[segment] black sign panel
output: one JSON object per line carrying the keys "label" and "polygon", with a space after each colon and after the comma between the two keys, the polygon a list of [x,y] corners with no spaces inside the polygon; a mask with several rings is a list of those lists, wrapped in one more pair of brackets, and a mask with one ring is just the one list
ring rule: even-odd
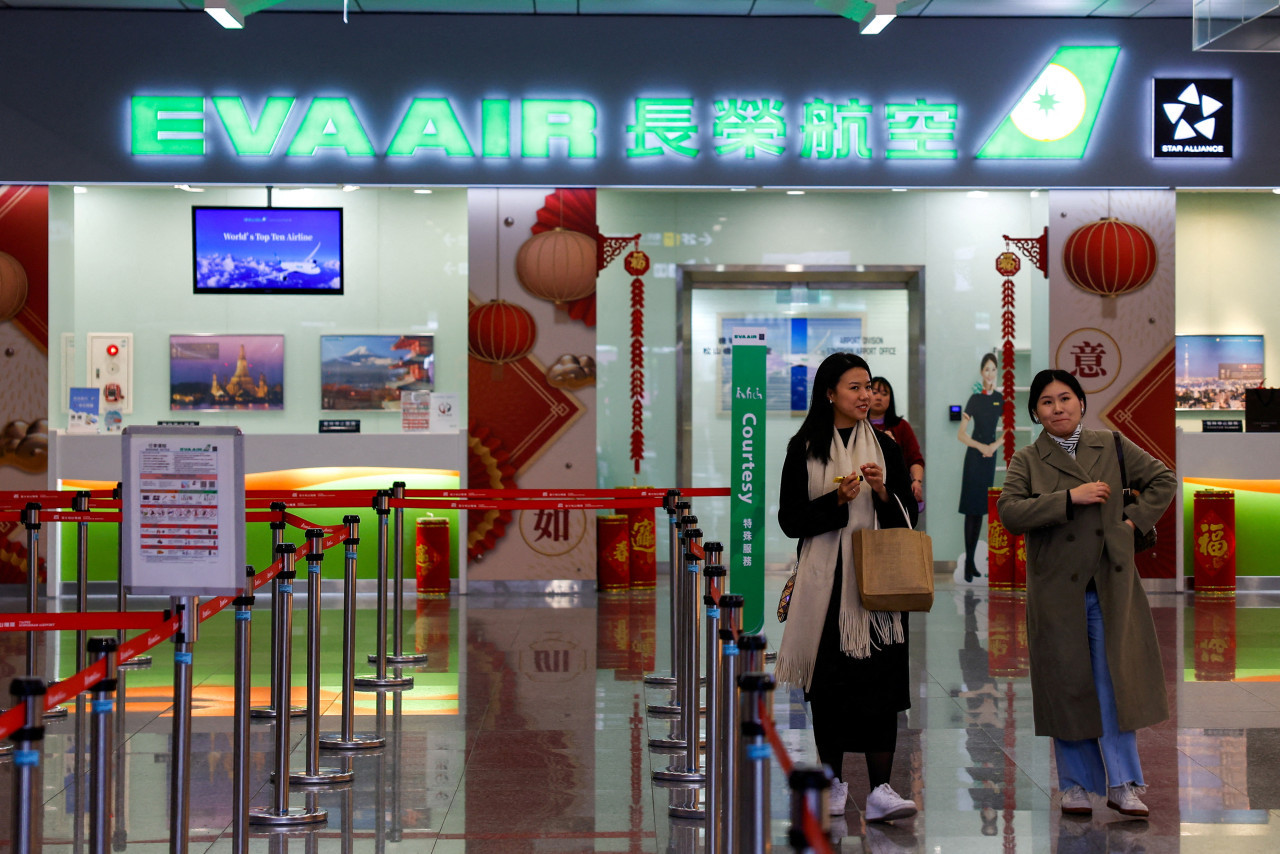
{"label": "black sign panel", "polygon": [[1226,79],[1155,78],[1153,82],[1153,155],[1158,158],[1229,158],[1233,156],[1233,107],[1232,98],[1233,80]]}
{"label": "black sign panel", "polygon": [[360,420],[356,419],[341,419],[337,420],[319,420],[319,433],[359,433],[361,424]]}

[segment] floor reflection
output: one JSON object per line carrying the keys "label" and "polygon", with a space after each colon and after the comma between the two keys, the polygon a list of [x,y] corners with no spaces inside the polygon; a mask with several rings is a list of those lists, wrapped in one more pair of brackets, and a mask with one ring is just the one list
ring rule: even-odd
{"label": "floor reflection", "polygon": [[[355,694],[355,729],[385,734],[385,749],[323,753],[322,765],[348,767],[356,774],[350,786],[291,792],[290,804],[327,810],[328,821],[306,832],[249,835],[253,851],[334,850],[345,852],[701,852],[702,823],[670,814],[698,808],[701,790],[655,787],[651,774],[682,756],[650,747],[673,734],[672,720],[646,711],[670,698],[669,690],[644,684],[643,675],[671,661],[665,582],[657,590],[548,597],[508,595],[419,599],[405,615],[406,646],[429,655],[409,691]],[[1127,820],[1098,803],[1090,819],[1064,818],[1057,812],[1050,742],[1033,734],[1023,598],[941,580],[933,611],[912,619],[911,665],[917,691],[901,729],[893,786],[922,806],[916,819],[868,826],[861,815],[866,769],[852,758],[843,770],[854,794],[847,815],[831,820],[837,851],[883,854],[984,851],[1115,852],[1274,852],[1280,841],[1280,597],[1253,594],[1214,598],[1169,593],[1151,594],[1175,717],[1139,735],[1150,786],[1150,821]],[[113,726],[114,850],[154,848],[167,842],[171,758],[172,655],[160,646],[149,669],[122,672]],[[232,616],[222,613],[205,624],[196,647],[190,816],[192,846],[207,851],[232,851]],[[44,851],[86,850],[89,714],[82,700],[66,719],[47,723],[38,827]],[[340,728],[341,619],[326,596],[322,633],[322,731]],[[817,759],[800,692],[781,688],[772,694],[771,711],[787,751],[799,763]],[[270,805],[276,726],[253,722],[248,763],[252,805]],[[74,634],[39,635],[37,662],[46,675],[74,669]],[[769,786],[774,850],[788,850],[788,782],[774,765]],[[267,610],[254,616],[253,678],[257,702],[266,699],[269,665]],[[24,666],[25,637],[0,633],[0,672],[9,677]],[[0,758],[0,838],[10,839],[13,761]],[[375,648],[371,601],[361,598],[357,650]],[[293,768],[305,765],[306,721],[294,718],[289,746]],[[294,654],[293,700],[305,702],[305,654]],[[784,575],[770,572],[765,597],[776,596]],[[780,626],[768,625],[771,647],[781,638]],[[299,624],[294,649],[306,649]]]}

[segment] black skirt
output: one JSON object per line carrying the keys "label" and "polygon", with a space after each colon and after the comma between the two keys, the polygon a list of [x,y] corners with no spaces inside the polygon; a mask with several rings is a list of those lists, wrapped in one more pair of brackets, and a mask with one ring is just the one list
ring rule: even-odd
{"label": "black skirt", "polygon": [[[878,752],[892,750],[896,741],[897,713],[910,708],[910,684],[908,642],[873,647],[867,659],[854,658],[841,652],[839,634],[839,607],[842,585],[842,559],[838,556],[833,587],[826,614],[810,689],[805,692],[805,700],[811,704],[816,731],[835,721],[841,732],[843,752]],[[902,613],[903,638],[909,638],[908,613]]]}

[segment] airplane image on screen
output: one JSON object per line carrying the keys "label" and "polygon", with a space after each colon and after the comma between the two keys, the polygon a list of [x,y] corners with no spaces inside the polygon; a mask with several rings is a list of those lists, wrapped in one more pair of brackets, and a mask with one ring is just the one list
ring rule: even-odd
{"label": "airplane image on screen", "polygon": [[301,261],[285,261],[279,262],[281,270],[280,280],[284,281],[290,273],[297,273],[303,275],[320,275],[321,269],[314,259],[314,257],[322,244],[318,242],[316,246],[308,256]]}

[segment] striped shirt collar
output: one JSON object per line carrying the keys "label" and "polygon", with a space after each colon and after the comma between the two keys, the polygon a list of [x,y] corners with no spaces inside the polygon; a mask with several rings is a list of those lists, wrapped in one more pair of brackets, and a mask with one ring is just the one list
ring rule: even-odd
{"label": "striped shirt collar", "polygon": [[1080,437],[1083,424],[1079,424],[1071,436],[1067,438],[1062,438],[1049,434],[1050,438],[1055,442],[1074,459],[1076,456],[1076,452]]}

